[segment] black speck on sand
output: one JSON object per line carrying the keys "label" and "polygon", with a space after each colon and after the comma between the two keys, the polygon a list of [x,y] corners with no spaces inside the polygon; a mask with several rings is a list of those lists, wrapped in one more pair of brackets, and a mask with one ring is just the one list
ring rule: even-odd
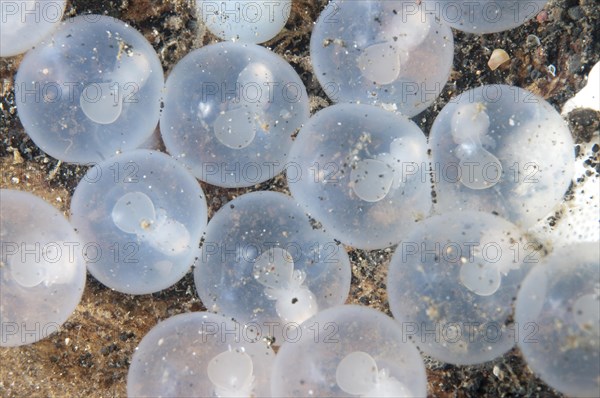
{"label": "black speck on sand", "polygon": [[[127,371],[135,348],[145,334],[159,321],[176,314],[205,309],[195,293],[193,277],[189,274],[172,288],[153,295],[131,296],[111,291],[89,276],[82,301],[60,332],[30,346],[0,349],[0,397],[96,397],[125,396]],[[545,98],[557,109],[585,85],[585,78],[600,56],[600,4],[595,0],[550,0],[543,13],[523,26],[507,32],[479,36],[455,32],[455,60],[450,80],[434,105],[413,119],[427,132],[436,114],[453,95],[482,84],[504,83],[523,87]],[[43,153],[25,134],[17,116],[14,104],[13,80],[22,56],[0,59],[1,94],[0,103],[0,155],[1,187],[33,192],[66,213],[73,190],[85,171],[84,167],[63,164]],[[190,5],[194,1],[122,0],[106,1],[70,0],[67,9],[67,17],[87,13],[100,13],[120,18],[140,30],[156,49],[167,73],[190,50],[218,41],[196,19]],[[426,359],[429,395],[442,397],[555,396],[559,395],[530,373],[517,348],[500,358],[479,366],[454,366]],[[298,72],[308,89],[313,112],[329,104],[313,75],[309,60],[309,43],[312,24],[326,4],[322,0],[294,0],[292,14],[284,31],[266,45],[289,61]],[[349,302],[369,306],[390,314],[385,289],[385,274],[392,250],[370,251],[350,250],[353,276]],[[210,208],[210,215],[231,199],[251,190],[266,189],[287,192],[285,180],[279,177],[251,189],[220,189],[203,184]],[[598,113],[588,112],[568,118],[578,141],[587,141],[598,128]],[[487,62],[494,48],[502,48],[510,54],[511,60],[494,72],[488,68]],[[555,65],[555,76],[548,72],[548,65]],[[541,44],[536,43],[529,35],[537,36]]]}

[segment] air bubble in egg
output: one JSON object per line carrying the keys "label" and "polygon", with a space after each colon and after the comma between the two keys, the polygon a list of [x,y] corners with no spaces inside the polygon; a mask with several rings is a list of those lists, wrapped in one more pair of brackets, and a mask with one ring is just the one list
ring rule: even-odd
{"label": "air bubble in egg", "polygon": [[251,43],[262,43],[275,37],[283,28],[289,17],[292,5],[292,0],[271,1],[267,0],[196,0],[196,9],[198,13],[198,19],[202,21],[211,32],[223,40],[230,40]]}
{"label": "air bubble in egg", "polygon": [[29,193],[14,190],[2,189],[0,195],[0,292],[1,346],[18,346],[34,343],[59,330],[60,326],[65,322],[80,301],[84,289],[86,272],[85,263],[82,252],[84,246],[65,217],[52,206],[41,199]]}
{"label": "air bubble in egg", "polygon": [[89,272],[101,282],[114,289],[128,294],[147,294],[167,288],[179,280],[189,269],[197,252],[197,246],[207,221],[207,206],[203,192],[197,181],[180,163],[163,153],[146,150],[134,150],[99,163],[89,170],[76,188],[71,205],[71,220],[83,240],[95,243],[88,248],[87,260]]}
{"label": "air bubble in egg", "polygon": [[202,312],[175,315],[157,324],[141,341],[132,358],[127,380],[127,396],[170,397],[260,397],[269,395],[269,380],[274,354],[272,350],[257,337],[255,330],[238,324],[230,319],[215,314]]}
{"label": "air bubble in egg", "polygon": [[325,230],[344,243],[359,248],[372,249],[388,247],[398,242],[417,220],[428,215],[431,207],[426,138],[423,133],[413,122],[401,115],[392,113],[371,105],[337,104],[320,111],[304,125],[294,143],[287,174],[291,193],[305,208],[310,215],[322,223]]}
{"label": "air bubble in egg", "polygon": [[600,389],[600,252],[598,242],[575,244],[557,249],[537,265],[525,279],[517,297],[515,317],[520,329],[519,346],[527,363],[538,376],[552,387],[569,396],[592,397],[598,396]]}
{"label": "air bubble in egg", "polygon": [[51,156],[67,162],[84,163],[101,160],[140,146],[152,135],[159,119],[161,94],[164,84],[162,67],[155,51],[142,34],[126,23],[107,16],[93,15],[84,15],[63,21],[53,34],[27,53],[20,65],[15,80],[15,99],[19,117],[26,131],[37,145]]}
{"label": "air bubble in egg", "polygon": [[467,91],[449,102],[438,115],[432,127],[429,140],[432,154],[432,166],[436,195],[435,210],[440,213],[464,209],[494,212],[520,226],[529,227],[548,214],[560,202],[572,179],[575,160],[573,139],[566,123],[552,106],[543,99],[521,88],[503,85],[488,85]]}
{"label": "air bubble in egg", "polygon": [[291,197],[276,192],[256,192],[243,195],[227,204],[214,215],[209,224],[202,245],[202,250],[194,272],[195,281],[199,296],[208,309],[225,315],[247,324],[253,322],[263,325],[269,324],[300,323],[319,311],[344,302],[348,294],[351,275],[349,261],[345,249],[322,231],[313,229],[308,218],[299,206]]}
{"label": "air bubble in egg", "polygon": [[165,105],[160,122],[162,136],[169,153],[187,165],[196,177],[211,184],[226,187],[236,187],[251,186],[272,178],[284,168],[292,142],[292,136],[309,116],[308,97],[304,85],[292,67],[278,56],[266,49],[256,45],[226,42],[206,46],[190,53],[175,66],[166,82]]}
{"label": "air bubble in egg", "polygon": [[523,234],[516,226],[501,218],[490,214],[472,211],[458,211],[432,217],[417,224],[398,246],[390,264],[387,285],[391,311],[402,322],[411,328],[408,332],[422,351],[438,360],[455,364],[473,364],[485,362],[500,356],[514,346],[516,333],[512,313],[513,302],[522,281],[528,271],[539,260],[536,246],[526,241]]}
{"label": "air bubble in egg", "polygon": [[47,0],[41,1],[35,0],[22,0],[18,1],[10,0],[0,0],[0,57],[7,57],[20,54],[32,48],[49,35],[55,30],[61,21],[66,7],[66,0]]}
{"label": "air bubble in egg", "polygon": [[413,2],[399,1],[365,1],[337,0],[330,2],[320,15],[311,35],[310,53],[315,75],[329,98],[335,102],[348,102],[374,104],[395,109],[409,116],[414,116],[429,106],[437,97],[448,79],[452,65],[453,49],[453,36],[449,27],[442,25]]}
{"label": "air bubble in egg", "polygon": [[426,395],[426,376],[423,361],[417,349],[405,335],[401,325],[380,312],[370,308],[351,305],[343,305],[330,308],[307,320],[299,326],[299,331],[293,338],[283,342],[275,359],[271,378],[272,396],[324,397],[345,396],[376,397],[417,397]]}
{"label": "air bubble in egg", "polygon": [[423,6],[426,10],[444,23],[458,30],[466,32],[479,34],[500,32],[518,27],[541,12],[548,0],[530,0],[526,1],[518,0],[483,0],[479,1],[461,0],[423,0]]}

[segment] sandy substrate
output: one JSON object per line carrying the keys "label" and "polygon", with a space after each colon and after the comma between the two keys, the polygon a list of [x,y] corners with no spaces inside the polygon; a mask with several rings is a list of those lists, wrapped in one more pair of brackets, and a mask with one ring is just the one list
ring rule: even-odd
{"label": "sandy substrate", "polygon": [[[60,332],[31,346],[0,350],[0,397],[54,396],[91,397],[124,396],[127,372],[133,351],[143,336],[159,321],[176,314],[204,309],[195,291],[192,278],[190,273],[172,288],[153,295],[131,296],[111,291],[89,276],[82,302]],[[566,101],[585,85],[585,77],[600,56],[600,4],[594,0],[552,0],[543,12],[526,25],[508,32],[479,36],[455,32],[455,60],[450,80],[434,105],[413,119],[427,132],[439,110],[453,95],[482,84],[504,83],[526,88],[542,96],[559,110]],[[64,164],[45,155],[25,134],[17,116],[13,101],[13,78],[22,56],[0,60],[1,96],[0,187],[34,192],[66,214],[72,192],[85,172],[85,167]],[[174,64],[191,50],[216,41],[215,37],[207,33],[185,1],[122,0],[108,1],[74,0],[67,5],[67,16],[89,13],[102,13],[125,20],[140,30],[156,49],[167,74]],[[453,366],[426,359],[431,396],[552,396],[556,394],[528,370],[518,351],[514,349],[503,357],[480,366]],[[289,61],[301,76],[311,97],[311,112],[329,104],[312,73],[308,53],[311,28],[325,2],[313,0],[295,0],[292,15],[284,31],[266,45]],[[372,307],[390,314],[385,289],[386,268],[393,250],[367,251],[349,249],[353,276],[349,302]],[[250,189],[221,189],[204,184],[211,215],[228,201],[248,191],[266,189],[287,192],[286,180],[282,176]],[[568,117],[576,142],[581,143],[599,139],[592,134],[598,130],[599,116],[595,111],[581,110],[572,112]],[[495,48],[503,48],[510,56],[510,60],[494,72],[488,68],[487,61]],[[598,152],[586,165],[591,175],[598,174]],[[549,230],[561,222],[562,208],[547,220]],[[577,191],[579,180],[570,191]]]}

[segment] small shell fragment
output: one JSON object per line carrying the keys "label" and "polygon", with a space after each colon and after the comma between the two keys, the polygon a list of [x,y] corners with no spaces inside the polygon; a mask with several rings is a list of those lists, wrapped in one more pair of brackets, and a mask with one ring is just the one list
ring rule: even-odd
{"label": "small shell fragment", "polygon": [[495,49],[492,53],[492,54],[488,62],[488,65],[491,70],[495,70],[501,65],[508,61],[510,57],[506,51],[502,49]]}

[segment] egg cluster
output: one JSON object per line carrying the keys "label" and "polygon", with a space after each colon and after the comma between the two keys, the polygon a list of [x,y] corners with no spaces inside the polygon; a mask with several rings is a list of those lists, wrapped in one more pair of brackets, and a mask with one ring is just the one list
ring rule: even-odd
{"label": "egg cluster", "polygon": [[[451,27],[479,34],[513,28],[537,14],[546,1],[527,2],[536,12],[523,8],[521,2],[479,2],[483,9],[458,1],[332,1],[317,20],[310,43],[313,70],[333,104],[310,117],[308,93],[296,71],[280,57],[259,44],[277,35],[289,17],[292,2],[243,1],[232,3],[197,0],[198,17],[222,41],[192,51],[173,68],[166,81],[156,53],[144,37],[128,24],[107,16],[85,15],[61,21],[65,2],[34,2],[40,7],[55,3],[58,20],[51,24],[10,17],[3,6],[2,57],[26,51],[15,79],[17,111],[26,132],[43,151],[67,163],[92,164],[72,195],[69,220],[34,195],[1,189],[0,309],[3,347],[30,344],[38,339],[22,339],[16,328],[54,325],[41,338],[59,329],[80,300],[87,271],[108,287],[127,294],[152,294],[175,284],[194,266],[194,280],[198,295],[209,311],[177,315],[157,324],[143,339],[131,361],[127,389],[129,396],[424,396],[427,392],[425,366],[419,351],[450,364],[475,364],[490,361],[518,345],[534,371],[550,385],[566,394],[591,395],[600,388],[600,281],[598,242],[559,248],[544,258],[534,249],[528,229],[551,213],[562,200],[574,174],[574,141],[564,120],[545,100],[521,88],[501,85],[477,87],[451,100],[438,115],[428,136],[410,119],[433,103],[449,78],[454,48]],[[367,250],[397,246],[389,267],[387,288],[393,319],[368,307],[345,305],[351,282],[351,264],[344,245]],[[291,195],[260,191],[239,196],[208,218],[207,198],[199,181],[224,188],[252,187],[285,172]],[[39,36],[17,48],[3,32],[17,33],[32,28]],[[168,155],[155,149],[157,125]],[[452,8],[458,10],[454,22],[440,16]],[[227,7],[246,16],[238,22]],[[532,341],[528,328],[538,328]],[[432,202],[431,182],[437,198]]]}

